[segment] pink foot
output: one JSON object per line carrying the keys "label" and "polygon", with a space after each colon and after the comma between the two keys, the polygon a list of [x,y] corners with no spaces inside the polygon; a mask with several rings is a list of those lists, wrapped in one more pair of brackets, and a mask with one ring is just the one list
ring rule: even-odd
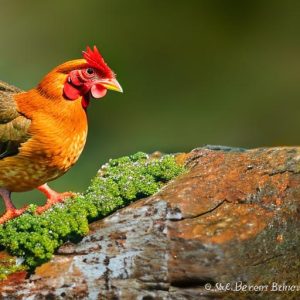
{"label": "pink foot", "polygon": [[39,215],[40,214],[52,207],[55,204],[62,202],[64,202],[65,199],[70,198],[75,196],[76,194],[71,192],[59,193],[53,190],[46,184],[43,185],[37,188],[39,190],[46,195],[47,199],[47,200],[46,204],[37,208],[36,211]]}
{"label": "pink foot", "polygon": [[9,190],[2,188],[0,188],[0,196],[3,200],[5,205],[6,212],[0,217],[0,224],[2,224],[9,220],[21,215],[27,208],[27,206],[20,209],[16,209],[11,199],[11,193]]}
{"label": "pink foot", "polygon": [[13,208],[6,211],[0,218],[0,224],[2,224],[21,215],[28,207],[27,205],[26,207],[19,209],[17,209]]}

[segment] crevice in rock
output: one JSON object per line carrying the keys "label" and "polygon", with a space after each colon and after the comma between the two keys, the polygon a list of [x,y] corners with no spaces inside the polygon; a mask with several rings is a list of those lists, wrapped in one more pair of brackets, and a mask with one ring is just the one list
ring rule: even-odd
{"label": "crevice in rock", "polygon": [[271,177],[279,174],[289,173],[294,174],[298,174],[300,173],[293,170],[283,169],[285,170],[274,170],[274,171],[270,173],[266,173]]}
{"label": "crevice in rock", "polygon": [[268,262],[279,257],[282,257],[283,255],[284,254],[279,254],[274,256],[273,256],[261,261],[259,261],[255,263],[255,262],[248,266],[256,266],[267,263]]}
{"label": "crevice in rock", "polygon": [[195,219],[202,216],[210,213],[217,209],[222,205],[225,203],[229,203],[231,202],[225,199],[223,200],[214,207],[209,210],[206,211],[201,213],[194,216],[186,217],[181,218],[183,219],[169,219],[170,221],[175,222],[176,222],[188,219]]}

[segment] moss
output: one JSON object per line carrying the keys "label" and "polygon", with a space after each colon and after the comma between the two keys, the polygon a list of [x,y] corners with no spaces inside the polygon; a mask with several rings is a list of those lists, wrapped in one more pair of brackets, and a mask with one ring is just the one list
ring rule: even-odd
{"label": "moss", "polygon": [[25,267],[33,268],[50,259],[57,248],[63,243],[68,240],[74,240],[88,233],[89,228],[88,223],[93,220],[102,218],[133,201],[156,193],[161,187],[164,184],[178,175],[183,172],[183,167],[178,165],[173,155],[166,155],[159,158],[149,158],[147,154],[139,152],[133,155],[111,160],[101,168],[98,174],[92,181],[90,186],[85,194],[79,195],[73,199],[68,199],[65,203],[56,205],[46,212],[41,215],[34,214],[36,206],[32,206],[23,215],[0,226],[0,245],[13,255],[23,258]]}

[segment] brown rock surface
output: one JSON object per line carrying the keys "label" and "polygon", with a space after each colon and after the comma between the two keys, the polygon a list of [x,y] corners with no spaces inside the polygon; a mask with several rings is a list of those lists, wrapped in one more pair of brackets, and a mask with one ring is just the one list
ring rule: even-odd
{"label": "brown rock surface", "polygon": [[[12,278],[5,281],[0,287],[2,298],[16,299],[217,299],[221,298],[236,299],[300,299],[300,230],[300,148],[278,148],[235,151],[226,148],[217,150],[201,148],[177,158],[185,161],[190,171],[168,184],[160,193],[148,198],[138,201],[106,218],[90,225],[90,233],[77,244],[68,243],[62,246],[52,261],[41,266],[27,279],[19,278],[17,282]],[[249,291],[239,293],[234,290],[240,282],[249,285],[265,285],[267,291],[253,293]],[[294,285],[298,287],[299,291],[270,293],[273,282],[289,286]],[[223,292],[215,288],[217,283],[220,290],[220,284],[232,283],[228,291]],[[210,284],[212,289],[204,289]]]}

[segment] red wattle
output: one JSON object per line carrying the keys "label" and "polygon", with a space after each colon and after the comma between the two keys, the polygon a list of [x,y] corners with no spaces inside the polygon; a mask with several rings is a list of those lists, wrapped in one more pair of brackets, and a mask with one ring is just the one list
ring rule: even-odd
{"label": "red wattle", "polygon": [[96,84],[92,86],[91,90],[91,94],[93,98],[101,98],[105,96],[107,92],[107,89],[100,84]]}
{"label": "red wattle", "polygon": [[63,92],[64,90],[64,95],[70,100],[74,100],[80,97],[80,90],[76,88],[72,85],[70,83],[66,82],[64,86]]}

